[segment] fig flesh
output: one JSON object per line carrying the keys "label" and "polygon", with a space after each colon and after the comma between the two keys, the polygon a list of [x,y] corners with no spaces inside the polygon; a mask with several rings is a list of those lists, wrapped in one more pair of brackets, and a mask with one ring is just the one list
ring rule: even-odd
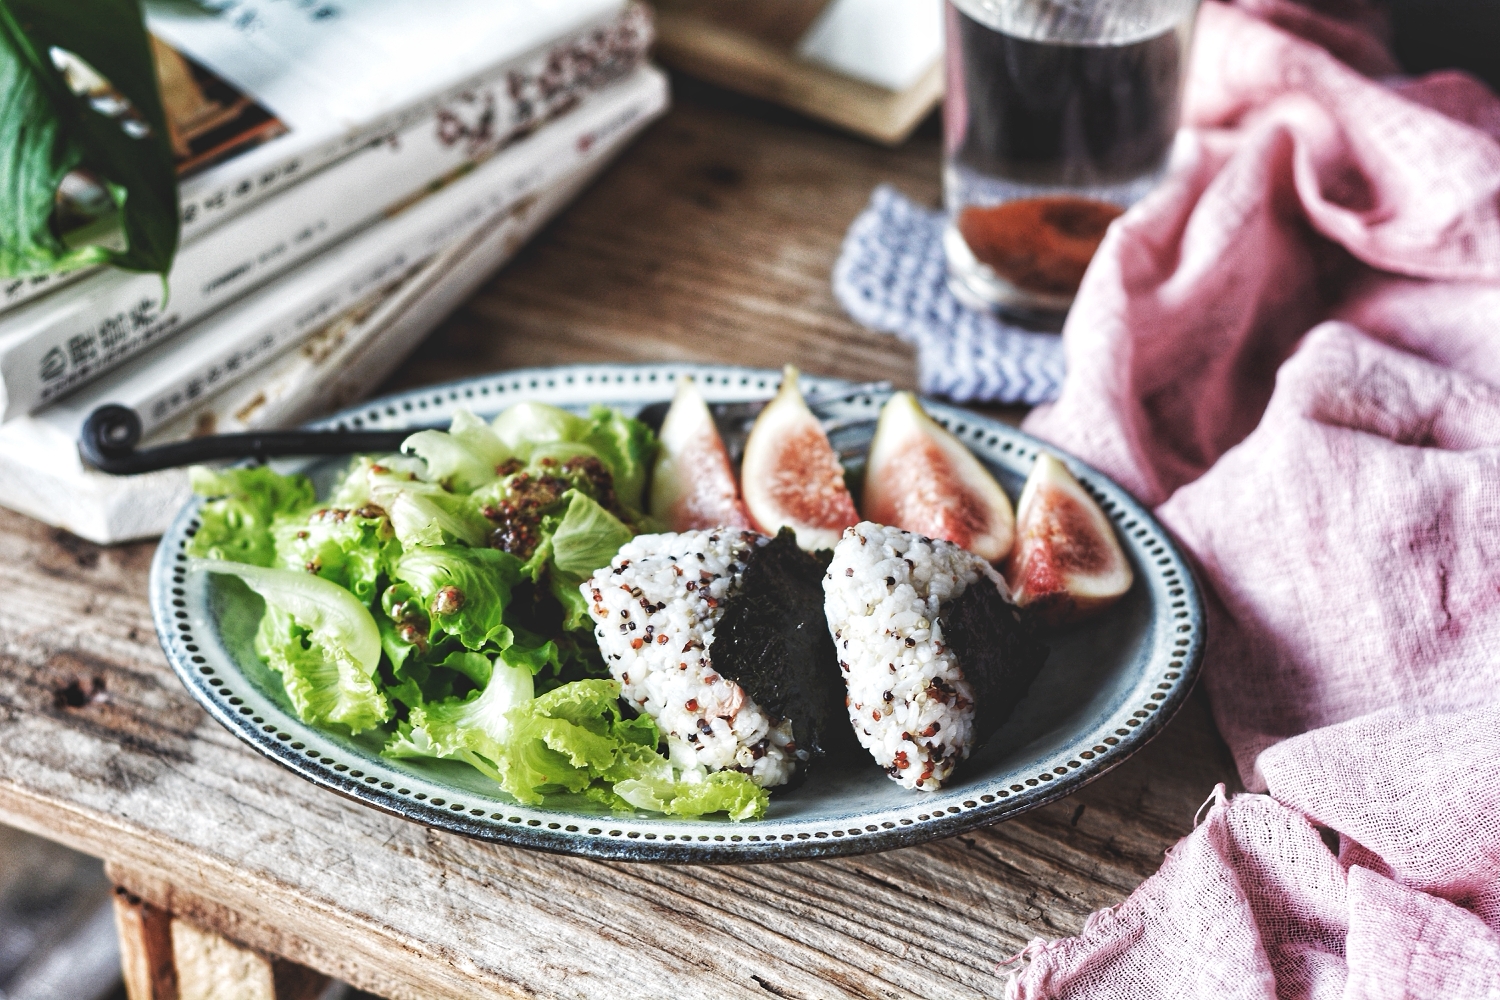
{"label": "fig flesh", "polygon": [[747,439],[741,467],[741,486],[745,504],[757,530],[774,537],[783,526],[793,528],[799,546],[806,550],[832,549],[845,529],[860,520],[844,480],[842,468],[826,434],[799,391],[797,369],[787,366],[779,393],[758,416]]}
{"label": "fig flesh", "polygon": [[898,392],[883,405],[867,460],[862,508],[867,519],[926,536],[950,541],[993,563],[1010,555],[1015,535],[1015,518],[1007,495],[976,456],[961,442],[924,412],[914,393]]}
{"label": "fig flesh", "polygon": [[650,497],[650,513],[674,532],[720,527],[749,528],[753,524],[740,497],[728,453],[702,394],[692,380],[681,380],[659,432],[659,453],[653,473]]}
{"label": "fig flesh", "polygon": [[1040,621],[1050,626],[1075,621],[1104,609],[1124,595],[1133,583],[1133,571],[1107,517],[1060,460],[1045,452],[1039,454],[1017,504],[1017,543],[1005,573],[1016,603],[1031,610]]}

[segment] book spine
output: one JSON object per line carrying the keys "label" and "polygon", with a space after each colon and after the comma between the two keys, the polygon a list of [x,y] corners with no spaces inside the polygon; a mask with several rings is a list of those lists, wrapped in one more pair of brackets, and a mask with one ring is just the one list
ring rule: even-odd
{"label": "book spine", "polygon": [[284,189],[372,143],[384,142],[428,119],[438,119],[454,143],[463,143],[477,159],[572,107],[579,95],[620,78],[644,62],[654,35],[650,11],[634,1],[614,16],[586,27],[559,41],[533,50],[415,104],[385,116],[312,149],[284,152],[278,150],[297,145],[294,137],[274,141],[185,179],[179,187],[183,242],[187,242]]}
{"label": "book spine", "polygon": [[307,349],[287,353],[237,387],[190,411],[157,433],[156,441],[179,440],[198,433],[226,433],[290,427],[365,398],[371,389],[384,381],[436,326],[504,264],[601,170],[602,159],[575,173],[555,187],[519,205],[423,266],[370,310],[362,310],[314,336]]}
{"label": "book spine", "polygon": [[83,268],[73,271],[16,277],[0,279],[0,309],[0,313],[47,294],[52,291],[94,272],[94,268]]}
{"label": "book spine", "polygon": [[[650,13],[634,2],[606,22],[583,29],[563,41],[528,54],[432,99],[316,149],[288,153],[277,152],[282,146],[276,140],[185,179],[179,185],[182,253],[208,232],[325,168],[336,171],[347,158],[373,146],[397,147],[410,132],[429,130],[465,159],[479,161],[572,108],[588,94],[624,77],[644,62],[653,36]],[[0,315],[102,269],[91,268],[66,273],[0,279]]]}
{"label": "book spine", "polygon": [[607,160],[667,106],[666,78],[647,66],[471,172],[322,255],[297,274],[242,299],[156,351],[135,360],[87,390],[46,411],[42,418],[75,431],[96,406],[111,402],[136,409],[146,434],[259,368],[350,311],[376,299],[436,255],[509,217],[530,215],[528,206]]}
{"label": "book spine", "polygon": [[168,279],[169,295],[163,303],[159,277],[109,270],[72,284],[0,318],[0,420],[41,408],[278,275],[425,191],[436,180],[458,174],[474,163],[469,150],[454,142],[441,115],[398,136],[395,141],[369,146],[332,170],[322,172],[202,237],[178,259]]}

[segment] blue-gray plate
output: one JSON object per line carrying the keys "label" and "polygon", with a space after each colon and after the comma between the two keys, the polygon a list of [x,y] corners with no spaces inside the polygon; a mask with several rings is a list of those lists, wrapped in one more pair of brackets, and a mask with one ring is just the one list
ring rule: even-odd
{"label": "blue-gray plate", "polygon": [[[1008,818],[1069,794],[1119,764],[1160,730],[1185,699],[1199,669],[1206,631],[1201,599],[1188,565],[1164,529],[1121,488],[1080,462],[1061,456],[1110,517],[1136,572],[1132,591],[1105,613],[1052,639],[1050,659],[1009,721],[956,772],[950,784],[937,793],[902,790],[870,760],[817,768],[795,789],[774,791],[764,819],[735,823],[721,817],[686,819],[616,812],[582,801],[562,809],[518,805],[479,773],[461,764],[385,759],[377,742],[313,728],[293,714],[278,678],[257,658],[251,642],[263,605],[233,577],[186,572],[184,547],[198,524],[198,500],[189,503],[162,539],[151,569],[150,591],[156,627],[170,663],[186,687],[214,718],[259,752],[324,788],[427,826],[488,840],[596,858],[669,862],[752,862],[863,853],[910,845]],[[507,372],[403,393],[345,411],[315,426],[381,429],[443,424],[461,407],[487,417],[520,400],[537,400],[575,409],[602,402],[630,413],[671,396],[676,379],[693,376],[711,402],[766,399],[775,392],[780,373],[724,366],[672,365],[592,365]],[[955,407],[924,400],[929,411],[988,465],[1014,501],[1041,443],[1007,425]],[[858,393],[820,410],[839,427],[834,444],[858,467],[885,393]],[[304,471],[324,490],[344,460],[277,462],[278,469]],[[805,392],[827,398],[851,390],[840,380],[803,377]]]}

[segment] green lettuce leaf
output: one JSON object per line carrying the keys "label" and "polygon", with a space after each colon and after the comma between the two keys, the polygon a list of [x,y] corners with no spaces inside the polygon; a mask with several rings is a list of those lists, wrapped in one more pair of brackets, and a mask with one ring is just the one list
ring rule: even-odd
{"label": "green lettuce leaf", "polygon": [[387,512],[397,537],[406,549],[424,546],[440,546],[454,540],[476,547],[483,545],[492,527],[468,495],[451,493],[436,484],[414,481],[403,482],[384,477],[372,478],[370,493],[372,501]]}
{"label": "green lettuce leaf", "polygon": [[619,684],[610,680],[583,680],[566,684],[515,708],[511,714],[512,730],[499,759],[490,758],[496,766],[494,776],[506,792],[525,804],[539,804],[549,792],[582,792],[613,768],[621,756],[647,750],[653,753],[660,736],[650,717],[623,720],[618,704]]}
{"label": "green lettuce leaf", "polygon": [[[414,757],[461,758],[493,776],[494,766],[485,766],[503,757],[512,726],[509,714],[511,710],[531,700],[533,694],[532,673],[526,668],[497,661],[487,668],[487,682],[464,699],[453,698],[412,708],[409,720],[387,744],[384,754],[395,757]],[[480,654],[467,653],[459,655],[477,660],[488,660]]]}
{"label": "green lettuce leaf", "polygon": [[431,621],[431,642],[441,633],[453,634],[469,650],[478,650],[489,642],[502,649],[510,645],[513,636],[503,620],[512,588],[520,579],[520,561],[510,554],[493,549],[444,546],[417,548],[404,552],[392,570],[393,578],[408,585]]}
{"label": "green lettuce leaf", "polygon": [[382,615],[377,617],[381,631],[382,647],[390,658],[390,668],[381,675],[387,696],[411,708],[431,702],[439,702],[485,684],[489,679],[490,662],[487,656],[465,650],[457,639],[443,638],[435,645],[407,643],[397,632],[397,625]]}
{"label": "green lettuce leaf", "polygon": [[[98,263],[167,274],[176,251],[179,233],[176,171],[153,62],[139,4],[130,0],[0,0],[0,194],[5,210],[0,213],[0,274],[11,276],[69,270]],[[65,175],[83,168],[102,180],[120,214],[127,250],[92,243],[70,249],[54,226],[55,195]],[[53,49],[69,51],[87,63],[132,104],[137,116],[129,122],[103,114],[86,96],[76,95],[52,60]]]}
{"label": "green lettuce leaf", "polygon": [[592,630],[593,624],[589,611],[588,600],[580,589],[585,579],[554,568],[548,575],[549,592],[561,604],[564,614],[562,626],[567,631]]}
{"label": "green lettuce leaf", "polygon": [[578,440],[590,446],[612,472],[616,495],[623,506],[632,511],[641,511],[643,507],[643,494],[648,472],[654,459],[656,448],[655,434],[643,422],[625,416],[613,409],[596,404],[591,408],[587,431]]}
{"label": "green lettuce leaf", "polygon": [[315,501],[313,486],[303,475],[283,476],[264,466],[216,470],[196,465],[189,470],[191,486],[197,495],[216,498],[202,505],[199,514],[200,526],[188,545],[188,555],[268,566],[276,561],[275,541],[272,535],[273,523],[278,515],[289,515],[309,508]]}
{"label": "green lettuce leaf", "polygon": [[522,628],[513,626],[513,643],[500,653],[501,660],[510,666],[523,667],[535,676],[547,670],[555,675],[561,668],[561,652],[556,642]]}
{"label": "green lettuce leaf", "polygon": [[364,603],[373,602],[378,593],[378,581],[400,554],[401,548],[389,520],[379,508],[367,506],[360,509],[322,508],[307,516],[283,515],[275,519],[272,530],[276,552],[276,564],[285,569],[312,572],[349,590]]}
{"label": "green lettuce leaf", "polygon": [[551,561],[552,549],[552,536],[561,518],[554,516],[544,516],[540,521],[538,529],[541,541],[531,555],[522,566],[522,576],[533,583],[538,582],[546,572]]}
{"label": "green lettuce leaf", "polygon": [[493,671],[493,664],[489,657],[482,654],[464,650],[450,652],[438,665],[440,668],[450,670],[468,677],[475,687],[481,689],[485,687],[491,679]]}
{"label": "green lettuce leaf", "polygon": [[[496,479],[495,462],[488,462],[468,441],[444,430],[420,430],[401,443],[401,451],[410,451],[426,463],[425,480],[459,492],[467,493]],[[486,431],[499,449],[499,442],[486,426]],[[469,433],[468,439],[478,438],[474,433]]]}
{"label": "green lettuce leaf", "polygon": [[510,406],[492,421],[492,429],[504,447],[517,458],[529,462],[537,448],[557,443],[578,442],[588,431],[588,422],[582,418],[557,407],[535,402],[522,402]]}
{"label": "green lettuce leaf", "polygon": [[426,464],[420,457],[392,454],[388,455],[365,455],[356,457],[335,483],[327,499],[327,504],[332,507],[354,509],[373,502],[372,482],[384,483],[418,481],[426,471]]}
{"label": "green lettuce leaf", "polygon": [[621,547],[633,537],[632,530],[589,497],[575,490],[568,493],[568,506],[552,537],[552,556],[554,565],[560,570],[578,577],[584,577],[609,564]]}
{"label": "green lettuce leaf", "polygon": [[257,635],[257,649],[282,676],[288,695],[301,718],[313,724],[338,723],[356,733],[378,726],[389,718],[389,707],[374,680],[381,653],[380,632],[368,608],[344,588],[313,574],[197,558],[189,560],[189,570],[237,576],[266,601],[267,614]]}
{"label": "green lettuce leaf", "polygon": [[448,433],[493,470],[513,457],[513,453],[504,444],[489,423],[477,417],[465,409],[460,409],[455,414],[449,428]]}
{"label": "green lettuce leaf", "polygon": [[492,425],[496,435],[512,455],[535,466],[545,457],[561,464],[578,455],[590,455],[600,460],[611,473],[614,490],[621,505],[629,511],[639,511],[642,507],[644,485],[656,448],[656,438],[647,425],[607,407],[594,405],[587,419],[546,404],[527,402],[513,405],[497,417]]}
{"label": "green lettuce leaf", "polygon": [[724,811],[732,820],[757,819],[764,815],[769,803],[769,796],[766,790],[758,786],[745,774],[735,771],[719,771],[707,775],[695,781],[667,779],[651,776],[622,778],[614,782],[612,792],[632,807],[690,818]]}
{"label": "green lettuce leaf", "polygon": [[379,726],[389,718],[388,705],[375,683],[355,672],[346,671],[340,657],[315,639],[308,630],[299,626],[290,614],[268,605],[256,634],[255,647],[259,655],[282,676],[283,686],[298,716],[309,723],[342,725],[357,733]]}

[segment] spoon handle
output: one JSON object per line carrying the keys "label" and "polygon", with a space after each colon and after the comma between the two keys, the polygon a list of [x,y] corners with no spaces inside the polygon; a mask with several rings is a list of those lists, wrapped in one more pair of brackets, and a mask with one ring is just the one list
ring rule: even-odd
{"label": "spoon handle", "polygon": [[130,408],[111,404],[94,409],[83,425],[79,443],[80,454],[89,465],[110,475],[130,475],[214,460],[345,454],[366,451],[397,451],[403,441],[421,427],[392,431],[307,430],[254,432],[212,435],[140,450],[135,447],[141,435],[140,417]]}

